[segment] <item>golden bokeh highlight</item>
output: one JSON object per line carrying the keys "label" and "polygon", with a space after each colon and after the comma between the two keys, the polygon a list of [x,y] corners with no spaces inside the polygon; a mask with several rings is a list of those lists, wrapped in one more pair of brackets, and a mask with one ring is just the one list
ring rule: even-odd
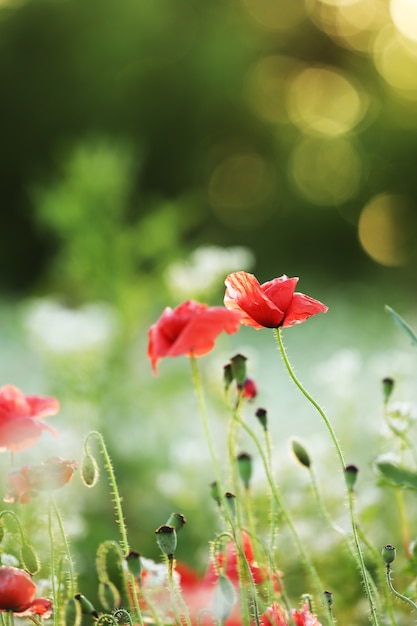
{"label": "golden bokeh highlight", "polygon": [[306,0],[306,8],[309,16],[316,25],[339,44],[345,47],[363,52],[370,52],[375,35],[386,22],[389,16],[386,0]]}
{"label": "golden bokeh highlight", "polygon": [[417,4],[416,0],[390,0],[390,12],[393,23],[400,33],[405,37],[417,43]]}
{"label": "golden bokeh highlight", "polygon": [[344,137],[330,139],[307,137],[300,142],[292,154],[289,173],[300,195],[313,204],[319,206],[338,206],[353,197],[357,192],[361,178],[361,162],[360,157],[350,140]]}
{"label": "golden bokeh highlight", "polygon": [[258,222],[262,217],[262,213],[259,209],[265,201],[273,189],[274,183],[274,172],[267,160],[259,154],[253,151],[236,153],[225,158],[215,167],[211,175],[208,186],[209,201],[214,211],[223,222],[230,224],[240,224],[245,225],[249,223]]}
{"label": "golden bokeh highlight", "polygon": [[349,80],[338,70],[325,66],[305,67],[295,75],[288,89],[287,102],[288,114],[293,123],[305,133],[332,136],[342,135],[352,130],[363,117],[366,109],[365,100]]}
{"label": "golden bokeh highlight", "polygon": [[251,107],[259,117],[269,122],[276,123],[288,123],[288,117],[285,96],[288,78],[295,72],[296,68],[300,66],[300,62],[292,57],[281,55],[269,55],[262,58],[249,70],[246,81],[246,97]]}
{"label": "golden bokeh highlight", "polygon": [[243,4],[249,14],[258,25],[267,30],[283,32],[288,31],[296,27],[305,16],[305,8],[303,0],[243,0]]}
{"label": "golden bokeh highlight", "polygon": [[390,23],[381,31],[375,40],[373,53],[375,65],[378,71],[387,83],[401,96],[408,99],[417,99],[417,42],[413,42],[407,41]]}
{"label": "golden bokeh highlight", "polygon": [[407,197],[400,195],[386,193],[375,196],[363,209],[360,216],[358,226],[358,234],[361,245],[368,255],[375,261],[383,265],[395,267],[405,265],[416,253],[417,220],[416,215],[416,209]]}

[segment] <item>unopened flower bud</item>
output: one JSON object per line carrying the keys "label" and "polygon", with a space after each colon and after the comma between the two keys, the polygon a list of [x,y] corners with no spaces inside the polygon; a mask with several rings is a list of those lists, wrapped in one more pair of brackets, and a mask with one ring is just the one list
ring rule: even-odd
{"label": "unopened flower bud", "polygon": [[157,528],[155,532],[157,536],[157,542],[162,552],[166,555],[171,558],[175,551],[177,544],[177,538],[175,528],[172,526],[164,524]]}
{"label": "unopened flower bud", "polygon": [[345,479],[347,487],[350,492],[352,491],[357,479],[358,469],[355,465],[349,465],[345,467]]}
{"label": "unopened flower bud", "polygon": [[293,452],[295,456],[299,463],[305,467],[310,468],[311,466],[311,460],[309,454],[304,446],[299,440],[293,439],[291,443]]}
{"label": "unopened flower bud", "polygon": [[131,550],[125,558],[129,572],[136,578],[139,580],[141,579],[142,569],[142,563],[140,553],[136,551]]}
{"label": "unopened flower bud", "polygon": [[22,564],[29,574],[33,576],[39,572],[40,568],[40,563],[39,558],[33,547],[30,544],[24,543],[21,549],[21,560]]}
{"label": "unopened flower bud", "polygon": [[68,598],[65,605],[64,614],[64,620],[65,626],[80,626],[82,619],[82,612],[80,603],[74,598]]}
{"label": "unopened flower bud", "polygon": [[252,476],[252,457],[247,453],[243,452],[238,455],[236,461],[237,459],[237,464],[239,475],[246,489],[249,489],[251,476]]}
{"label": "unopened flower bud", "polygon": [[96,459],[92,455],[88,453],[83,458],[80,471],[81,477],[85,485],[90,488],[94,487],[98,480],[99,476],[99,470]]}
{"label": "unopened flower bud", "polygon": [[387,377],[382,380],[382,388],[384,403],[386,404],[388,401],[392,393],[394,386],[395,380],[389,377]]}
{"label": "unopened flower bud", "polygon": [[233,381],[234,378],[231,363],[228,363],[228,364],[224,366],[223,373],[223,382],[225,391],[227,391]]}
{"label": "unopened flower bud", "polygon": [[80,605],[81,607],[82,613],[90,615],[96,618],[100,617],[94,606],[83,594],[78,593],[74,597]]}
{"label": "unopened flower bud", "polygon": [[328,607],[331,608],[333,604],[333,593],[329,591],[325,590],[323,593],[323,597],[325,604],[327,604]]}
{"label": "unopened flower bud", "polygon": [[233,493],[229,492],[225,492],[225,500],[228,506],[232,516],[234,520],[236,516],[236,497]]}
{"label": "unopened flower bud", "polygon": [[266,409],[262,408],[258,408],[255,414],[264,430],[266,431],[267,429],[267,413]]}
{"label": "unopened flower bud", "polygon": [[236,599],[236,596],[233,584],[224,574],[220,574],[218,578],[217,585],[215,589],[214,598],[213,596],[214,612],[222,624],[230,615],[230,614]]}
{"label": "unopened flower bud", "polygon": [[257,387],[255,381],[251,378],[246,378],[242,386],[239,386],[240,389],[242,389],[242,396],[250,400],[254,400],[256,397],[258,393]]}
{"label": "unopened flower bud", "polygon": [[216,481],[215,481],[210,484],[210,492],[211,496],[220,507],[221,502],[221,498],[220,494],[219,487]]}
{"label": "unopened flower bud", "polygon": [[171,513],[170,517],[169,518],[166,523],[166,525],[174,527],[177,533],[180,531],[187,522],[187,521],[184,515],[180,513]]}
{"label": "unopened flower bud", "polygon": [[105,611],[110,612],[119,606],[120,602],[120,596],[119,592],[114,584],[110,581],[101,581],[99,584],[99,588],[98,593],[99,599]]}
{"label": "unopened flower bud", "polygon": [[388,565],[390,564],[395,560],[396,556],[396,549],[393,545],[389,544],[388,544],[383,547],[382,551],[382,555],[384,562]]}
{"label": "unopened flower bud", "polygon": [[231,365],[233,376],[238,386],[242,386],[246,379],[246,364],[247,358],[240,354],[236,354],[231,360]]}

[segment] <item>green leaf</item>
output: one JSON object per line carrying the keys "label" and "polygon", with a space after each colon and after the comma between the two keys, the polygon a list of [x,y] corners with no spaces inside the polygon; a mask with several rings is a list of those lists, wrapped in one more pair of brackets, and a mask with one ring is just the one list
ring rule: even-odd
{"label": "green leaf", "polygon": [[399,314],[395,312],[392,308],[385,304],[385,309],[390,315],[399,328],[410,338],[413,345],[417,346],[417,336],[411,328]]}
{"label": "green leaf", "polygon": [[384,461],[376,461],[376,466],[378,470],[382,475],[393,486],[397,487],[417,490],[417,472],[404,468],[402,468],[392,462]]}

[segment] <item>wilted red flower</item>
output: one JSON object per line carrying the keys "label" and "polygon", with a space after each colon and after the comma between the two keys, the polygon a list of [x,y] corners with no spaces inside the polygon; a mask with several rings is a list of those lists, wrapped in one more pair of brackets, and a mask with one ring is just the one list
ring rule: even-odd
{"label": "wilted red flower", "polygon": [[12,567],[0,566],[0,611],[11,611],[16,614],[33,615],[44,615],[50,612],[52,605],[50,601],[44,598],[35,598],[36,590],[36,586],[27,572],[18,568]]}
{"label": "wilted red flower", "polygon": [[52,397],[47,397],[24,395],[19,389],[12,385],[6,385],[0,388],[0,452],[6,449],[17,451],[35,444],[44,429],[56,436],[57,431],[43,422],[41,418],[54,415],[59,411],[59,401]]}
{"label": "wilted red flower", "polygon": [[239,329],[241,316],[238,312],[228,310],[223,307],[213,307],[193,301],[186,301],[174,309],[167,307],[158,320],[149,330],[148,357],[151,361],[154,372],[156,372],[157,363],[161,358],[185,355],[201,356],[209,352],[213,347],[217,337],[223,330],[229,334],[235,333]]}
{"label": "wilted red flower", "polygon": [[18,502],[25,504],[29,502],[32,495],[36,495],[40,491],[48,491],[57,489],[63,486],[70,481],[77,466],[76,462],[65,460],[60,457],[53,457],[38,465],[27,465],[20,468],[10,470],[7,475],[6,482],[7,491],[4,501],[11,503]]}
{"label": "wilted red flower", "polygon": [[328,307],[316,300],[294,290],[299,278],[288,278],[285,274],[261,285],[254,275],[241,271],[229,275],[225,280],[226,288],[224,303],[227,309],[235,310],[242,314],[241,323],[258,329],[267,327],[268,328],[286,327],[303,322],[315,314],[328,311]]}

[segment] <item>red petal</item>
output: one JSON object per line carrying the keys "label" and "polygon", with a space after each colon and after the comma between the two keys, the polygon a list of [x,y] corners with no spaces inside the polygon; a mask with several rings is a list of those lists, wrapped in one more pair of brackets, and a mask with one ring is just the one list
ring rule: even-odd
{"label": "red petal", "polygon": [[289,278],[285,275],[282,276],[262,284],[261,289],[274,304],[282,311],[286,312],[291,303],[296,286],[299,279],[297,277]]}
{"label": "red petal", "polygon": [[313,315],[323,312],[323,313],[327,312],[328,307],[316,300],[306,295],[299,293],[295,293],[292,299],[291,303],[286,312],[282,325],[282,327],[286,327],[303,322]]}
{"label": "red petal", "polygon": [[279,326],[284,316],[284,311],[272,301],[265,292],[254,275],[241,271],[229,275],[225,280],[226,290],[224,301],[226,308],[243,312],[241,323],[258,329],[266,327],[275,328]]}

